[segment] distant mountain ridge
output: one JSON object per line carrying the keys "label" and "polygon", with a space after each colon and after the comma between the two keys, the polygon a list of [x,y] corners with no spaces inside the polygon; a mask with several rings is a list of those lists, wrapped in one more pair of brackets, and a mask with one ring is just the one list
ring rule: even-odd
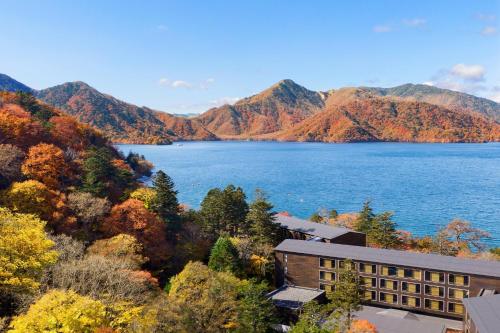
{"label": "distant mountain ridge", "polygon": [[245,139],[268,140],[343,142],[382,141],[437,142],[471,142],[500,141],[500,103],[471,95],[419,84],[407,84],[391,88],[361,87],[344,88],[321,92],[311,91],[290,80],[283,80],[257,94],[240,100],[234,104],[213,108],[199,115],[188,117],[174,115],[127,103],[100,92],[83,82],[70,82],[38,91],[28,87],[6,75],[0,74],[0,90],[31,92],[46,103],[62,109],[76,118],[101,130],[116,143],[161,144],[184,140],[224,140]]}

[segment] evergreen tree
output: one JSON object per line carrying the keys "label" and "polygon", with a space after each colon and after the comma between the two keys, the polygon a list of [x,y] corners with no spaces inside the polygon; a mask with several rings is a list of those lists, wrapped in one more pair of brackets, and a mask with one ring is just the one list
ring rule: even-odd
{"label": "evergreen tree", "polygon": [[319,304],[315,301],[312,301],[305,304],[301,310],[299,315],[299,319],[296,324],[291,327],[290,333],[328,333],[333,331],[326,328],[322,328],[322,325],[327,318],[327,308],[324,306]]}
{"label": "evergreen tree", "polygon": [[176,224],[179,220],[179,204],[177,198],[177,191],[175,190],[173,181],[167,174],[160,170],[154,176],[152,185],[156,193],[151,205],[152,210],[158,214],[168,225],[174,229]]}
{"label": "evergreen tree", "polygon": [[372,231],[374,223],[375,217],[373,210],[370,205],[372,201],[368,200],[364,202],[362,210],[360,211],[358,216],[354,224],[355,230],[359,232],[362,232],[368,234]]}
{"label": "evergreen tree", "polygon": [[239,275],[241,266],[240,264],[238,251],[229,238],[225,236],[220,236],[216,242],[211,251],[208,266],[209,268],[215,271],[222,272],[230,272],[236,275]]}
{"label": "evergreen tree", "polygon": [[204,228],[208,235],[216,238],[222,234],[226,233],[232,236],[244,235],[248,233],[248,225],[246,222],[246,216],[248,212],[248,205],[246,201],[246,195],[240,187],[236,188],[234,185],[229,185],[223,190],[217,188],[209,190],[201,205],[200,214]]}
{"label": "evergreen tree", "polygon": [[266,283],[257,283],[254,281],[245,285],[244,285],[240,291],[240,299],[238,309],[238,327],[236,332],[245,333],[264,333],[269,332],[275,319],[275,308],[271,300],[266,295],[268,291],[268,287]]}
{"label": "evergreen tree", "polygon": [[329,218],[332,219],[336,219],[338,216],[339,215],[337,210],[333,209],[331,210],[330,210],[329,214]]}
{"label": "evergreen tree", "polygon": [[400,246],[401,242],[398,233],[396,229],[396,223],[392,219],[393,212],[383,212],[375,217],[373,229],[371,233],[373,240],[377,245],[383,248],[396,248]]}
{"label": "evergreen tree", "polygon": [[251,237],[258,243],[276,245],[276,243],[280,234],[280,225],[275,222],[276,218],[276,211],[274,213],[272,204],[267,201],[265,194],[261,190],[256,190],[256,197],[254,201],[250,206],[249,211],[246,217],[246,224],[249,225]]}
{"label": "evergreen tree", "polygon": [[359,277],[354,267],[354,264],[349,260],[345,260],[344,267],[337,270],[338,279],[334,284],[334,291],[326,295],[331,301],[329,305],[331,309],[340,314],[345,320],[345,326],[349,329],[351,321],[352,313],[361,309],[362,293],[362,287],[359,280]]}
{"label": "evergreen tree", "polygon": [[316,212],[312,214],[309,218],[310,221],[317,223],[323,223],[323,217],[317,212]]}
{"label": "evergreen tree", "polygon": [[115,177],[115,169],[111,162],[112,158],[111,154],[107,148],[100,148],[98,149],[91,149],[88,153],[88,157],[84,160],[83,167],[84,172],[83,181],[83,189],[84,191],[100,197],[105,197],[108,193],[109,182]]}

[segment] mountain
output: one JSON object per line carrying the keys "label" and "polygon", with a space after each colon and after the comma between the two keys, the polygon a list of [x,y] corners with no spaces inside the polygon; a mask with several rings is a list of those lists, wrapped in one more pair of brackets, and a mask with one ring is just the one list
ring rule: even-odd
{"label": "mountain", "polygon": [[242,99],[233,105],[225,105],[221,107],[211,109],[196,118],[210,131],[220,137],[225,139],[248,138],[270,133],[289,128],[321,110],[324,106],[324,99],[321,93],[311,91],[297,84],[291,80],[283,80],[260,93],[250,97]]}
{"label": "mountain", "polygon": [[38,91],[32,89],[5,75],[0,74],[0,90],[31,92],[46,103],[62,109],[76,118],[101,130],[108,138],[117,143],[162,144],[183,140],[253,139],[260,140],[316,141],[339,142],[378,141],[457,142],[500,141],[499,131],[500,121],[500,103],[471,95],[424,85],[407,84],[391,88],[363,87],[350,87],[321,92],[311,91],[290,80],[283,80],[257,94],[240,100],[235,104],[213,108],[199,115],[188,117],[170,114],[130,104],[100,92],[83,82],[71,82]]}
{"label": "mountain", "polygon": [[28,92],[33,92],[35,91],[31,88],[19,82],[12,78],[7,75],[3,74],[0,73],[0,91],[17,92],[17,91]]}
{"label": "mountain", "polygon": [[465,111],[478,112],[500,123],[500,104],[493,101],[468,94],[421,84],[406,84],[390,88],[368,88],[364,87],[359,89],[366,89],[381,96],[394,96],[409,100],[424,102],[441,106],[450,109],[459,109]]}
{"label": "mountain", "polygon": [[116,143],[143,143],[162,144],[169,143],[173,140],[214,140],[216,136],[205,130],[195,121],[185,118],[176,118],[167,114],[144,107],[140,107],[124,102],[106,94],[100,92],[83,82],[71,82],[38,91],[35,95],[43,101],[61,109],[74,116],[79,120],[100,129]]}
{"label": "mountain", "polygon": [[478,114],[450,110],[440,106],[422,102],[401,100],[388,97],[377,97],[369,96],[347,99],[343,102],[329,103],[325,110],[307,119],[290,129],[275,134],[274,139],[288,141],[356,142],[375,141],[431,142],[475,142],[500,141],[500,124],[486,118]]}

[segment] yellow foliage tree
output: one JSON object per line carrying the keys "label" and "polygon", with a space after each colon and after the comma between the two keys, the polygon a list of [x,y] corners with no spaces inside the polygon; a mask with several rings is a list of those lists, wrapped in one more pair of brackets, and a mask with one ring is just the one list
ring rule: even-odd
{"label": "yellow foliage tree", "polygon": [[134,191],[130,194],[130,198],[139,200],[143,202],[146,209],[151,209],[152,205],[152,204],[156,198],[156,192],[154,189],[146,187],[142,187]]}
{"label": "yellow foliage tree", "polygon": [[26,313],[17,317],[12,321],[9,332],[14,333],[37,332],[54,332],[91,333],[101,327],[105,327],[108,324],[106,308],[103,304],[88,297],[82,296],[72,291],[66,291],[52,290],[40,298],[36,303],[32,304]]}
{"label": "yellow foliage tree", "polygon": [[35,291],[39,286],[39,279],[45,267],[56,262],[58,256],[57,252],[52,250],[54,242],[48,239],[44,231],[45,223],[35,216],[26,214],[16,214],[5,208],[0,208],[0,288],[4,288],[10,291]]}
{"label": "yellow foliage tree", "polygon": [[240,280],[231,274],[224,272],[217,272],[209,270],[208,267],[199,262],[189,262],[185,267],[183,271],[174,277],[171,281],[171,288],[169,292],[167,313],[169,318],[182,318],[174,323],[172,329],[176,332],[191,332],[195,331],[212,332],[219,332],[224,328],[233,327],[235,322],[237,322],[238,300],[238,291],[247,281]]}
{"label": "yellow foliage tree", "polygon": [[52,215],[55,210],[54,204],[56,197],[56,193],[48,189],[47,186],[40,182],[35,180],[29,180],[22,182],[14,182],[3,194],[2,204],[10,208],[16,212],[32,214],[38,215],[42,219],[48,220],[52,219]]}

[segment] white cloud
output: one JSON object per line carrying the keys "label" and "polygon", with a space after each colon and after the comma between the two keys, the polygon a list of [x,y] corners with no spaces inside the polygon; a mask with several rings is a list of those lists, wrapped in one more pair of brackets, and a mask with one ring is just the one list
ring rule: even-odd
{"label": "white cloud", "polygon": [[412,19],[403,19],[403,24],[407,25],[405,26],[415,27],[419,27],[423,26],[427,23],[426,19],[420,18],[414,18]]}
{"label": "white cloud", "polygon": [[168,31],[168,27],[166,25],[160,24],[156,26],[157,30],[162,31]]}
{"label": "white cloud", "polygon": [[181,80],[176,80],[172,82],[170,86],[175,89],[178,88],[185,88],[189,89],[192,88],[192,84],[189,83],[189,82]]}
{"label": "white cloud", "polygon": [[210,101],[210,103],[208,103],[212,105],[212,107],[216,107],[228,104],[231,105],[232,105],[242,98],[238,97],[223,97],[218,99]]}
{"label": "white cloud", "polygon": [[496,92],[498,93],[495,93],[491,95],[488,96],[488,98],[498,103],[500,103],[500,92]]}
{"label": "white cloud", "polygon": [[482,13],[478,13],[475,15],[476,19],[483,21],[495,21],[496,19],[496,15],[492,14]]}
{"label": "white cloud", "polygon": [[480,81],[484,80],[485,70],[483,66],[479,65],[478,65],[477,65],[455,64],[457,65],[453,66],[450,72],[451,74],[459,77],[464,79],[465,80],[476,81]]}
{"label": "white cloud", "polygon": [[488,91],[488,87],[482,83],[485,79],[486,71],[484,67],[480,65],[474,65],[456,64],[450,69],[445,69],[441,70],[428,80],[422,83],[427,85],[477,95],[485,95]]}
{"label": "white cloud", "polygon": [[373,27],[373,31],[377,33],[386,33],[392,31],[392,28],[388,25],[376,25]]}
{"label": "white cloud", "polygon": [[208,89],[208,87],[214,83],[215,83],[215,79],[213,78],[209,78],[205,80],[201,83],[200,84],[200,88],[204,90]]}
{"label": "white cloud", "polygon": [[489,36],[494,35],[497,33],[497,28],[493,26],[487,26],[481,30],[481,35],[485,36]]}

